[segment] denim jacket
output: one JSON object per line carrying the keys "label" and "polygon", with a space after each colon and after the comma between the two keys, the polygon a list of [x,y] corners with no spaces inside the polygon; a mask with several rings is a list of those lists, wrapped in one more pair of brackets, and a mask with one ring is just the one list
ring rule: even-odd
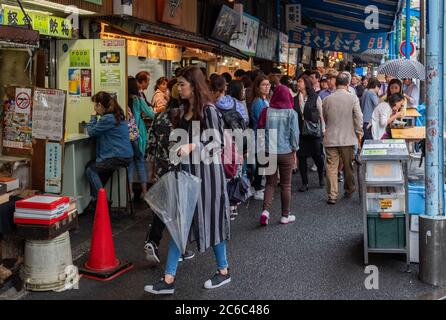
{"label": "denim jacket", "polygon": [[[266,146],[269,153],[276,154],[288,154],[299,150],[299,133],[297,113],[292,109],[282,109],[268,108],[267,113],[265,139]],[[277,140],[272,133],[271,130],[277,130]]]}
{"label": "denim jacket", "polygon": [[133,149],[130,140],[127,121],[121,121],[117,127],[116,124],[116,120],[113,114],[106,114],[98,120],[96,116],[92,116],[90,122],[87,126],[88,136],[96,138],[96,162],[100,162],[112,158],[133,158]]}

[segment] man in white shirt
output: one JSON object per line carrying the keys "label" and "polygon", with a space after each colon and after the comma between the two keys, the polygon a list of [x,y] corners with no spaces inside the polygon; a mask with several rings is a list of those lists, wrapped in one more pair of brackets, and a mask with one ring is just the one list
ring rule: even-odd
{"label": "man in white shirt", "polygon": [[404,96],[406,99],[408,104],[407,107],[410,108],[417,108],[419,104],[420,94],[419,88],[417,87],[415,83],[413,83],[412,79],[403,79],[404,87]]}

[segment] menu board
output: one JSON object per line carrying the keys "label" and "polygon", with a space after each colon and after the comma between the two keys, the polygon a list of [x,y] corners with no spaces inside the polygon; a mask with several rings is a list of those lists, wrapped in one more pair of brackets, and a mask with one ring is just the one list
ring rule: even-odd
{"label": "menu board", "polygon": [[6,98],[3,102],[3,148],[5,148],[5,154],[9,154],[8,150],[9,148],[18,150],[22,153],[30,153],[32,149],[32,127],[31,108],[32,110],[31,100],[32,88],[8,87],[6,89]]}
{"label": "menu board", "polygon": [[127,82],[127,45],[125,39],[106,39],[102,40],[95,40],[95,74],[96,92],[104,91],[114,95],[121,106],[125,106],[127,100],[126,85],[122,85]]}
{"label": "menu board", "polygon": [[57,141],[61,141],[64,136],[64,126],[66,98],[65,92],[61,90],[36,88],[35,90],[33,102],[33,118],[32,137],[38,139],[45,139]]}
{"label": "menu board", "polygon": [[267,25],[261,22],[260,25],[258,41],[256,57],[259,58],[271,61],[276,61],[278,39],[279,35],[277,31],[271,28]]}

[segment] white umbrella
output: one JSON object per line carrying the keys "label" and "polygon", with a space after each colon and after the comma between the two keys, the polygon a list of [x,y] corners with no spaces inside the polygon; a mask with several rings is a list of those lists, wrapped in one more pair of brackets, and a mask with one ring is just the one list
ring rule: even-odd
{"label": "white umbrella", "polygon": [[419,62],[414,60],[404,59],[399,59],[395,60],[391,60],[385,63],[378,68],[378,74],[383,74],[387,75],[392,76],[398,79],[414,79],[425,80],[426,74],[425,67]]}

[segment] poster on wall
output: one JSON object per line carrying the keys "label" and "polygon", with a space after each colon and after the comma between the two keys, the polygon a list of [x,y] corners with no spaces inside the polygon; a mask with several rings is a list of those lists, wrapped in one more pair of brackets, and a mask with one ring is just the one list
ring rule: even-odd
{"label": "poster on wall", "polygon": [[28,88],[18,88],[16,89],[15,98],[15,107],[16,105],[15,111],[16,113],[29,114],[31,113],[31,94],[32,90]]}
{"label": "poster on wall", "polygon": [[72,96],[80,96],[81,94],[81,69],[69,69],[68,72],[68,76],[69,82],[68,86],[69,90],[69,95]]}
{"label": "poster on wall", "polygon": [[[24,97],[23,93],[30,94],[33,90],[30,88],[5,87],[6,94],[6,98],[3,102],[3,148],[7,148],[18,149],[26,153],[32,151],[32,123],[31,112],[27,113],[22,111],[18,112],[16,111],[22,109],[22,107],[29,103],[21,99],[17,100],[17,93],[19,98],[23,96]],[[21,108],[16,105],[16,101],[21,104]],[[28,106],[31,111],[33,106]]]}
{"label": "poster on wall", "polygon": [[65,92],[61,90],[36,88],[35,90],[33,102],[33,118],[32,137],[38,139],[46,139],[58,141],[62,140],[64,136],[65,105],[66,96]]}
{"label": "poster on wall", "polygon": [[127,70],[127,44],[125,39],[104,39],[100,40],[95,40],[95,75],[96,91],[105,91],[115,96],[121,106],[125,106],[127,97],[126,92],[126,85],[122,85],[127,82],[127,78],[126,74]]}
{"label": "poster on wall", "polygon": [[91,69],[82,69],[81,72],[81,96],[84,97],[91,97],[92,95],[92,78]]}
{"label": "poster on wall", "polygon": [[90,67],[90,64],[91,54],[89,49],[79,49],[75,50],[70,50],[70,68],[86,68]]}
{"label": "poster on wall", "polygon": [[63,147],[60,143],[48,142],[45,147],[46,151],[45,156],[45,192],[56,194],[60,194],[62,191],[62,169]]}
{"label": "poster on wall", "polygon": [[242,32],[238,33],[234,33],[230,43],[231,46],[238,49],[249,56],[255,56],[257,47],[257,42],[259,31],[259,20],[245,13],[243,16],[242,26]]}
{"label": "poster on wall", "polygon": [[257,48],[256,57],[267,60],[275,61],[277,53],[276,52],[278,40],[279,35],[277,31],[271,28],[267,25],[263,23],[260,23],[258,42]]}

